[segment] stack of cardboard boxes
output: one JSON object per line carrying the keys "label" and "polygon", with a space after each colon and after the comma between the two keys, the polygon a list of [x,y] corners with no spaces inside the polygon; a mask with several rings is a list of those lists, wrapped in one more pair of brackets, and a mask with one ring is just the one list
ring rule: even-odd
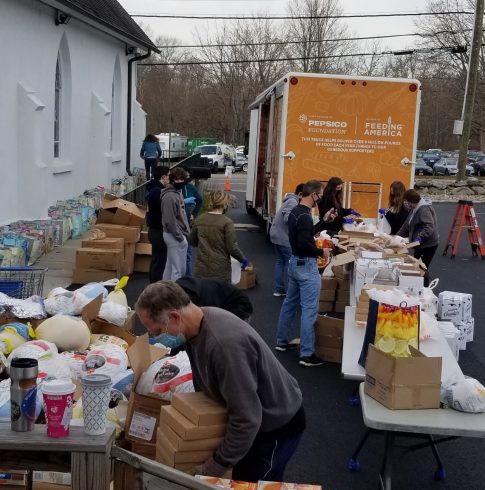
{"label": "stack of cardboard boxes", "polygon": [[161,407],[160,422],[157,432],[156,451],[156,460],[168,466],[184,471],[189,471],[202,464],[211,457],[216,449],[220,444],[226,432],[227,413],[225,408],[211,400],[202,393],[174,394],[171,405]]}
{"label": "stack of cardboard boxes", "polygon": [[[133,203],[120,199],[114,199],[111,195],[106,195],[103,207],[100,211],[94,229],[89,238],[82,241],[82,247],[76,251],[76,263],[73,272],[73,283],[82,284],[93,281],[102,281],[131,274],[135,269],[135,251],[136,245],[140,241],[141,229],[145,221],[146,209]],[[151,249],[148,245],[143,251],[151,253]]]}
{"label": "stack of cardboard boxes", "polygon": [[438,316],[439,320],[453,322],[454,325],[460,332],[458,339],[459,350],[466,350],[466,343],[473,341],[474,335],[474,319],[472,315],[472,294],[449,291],[444,291],[439,294],[438,303]]}
{"label": "stack of cardboard boxes", "polygon": [[134,268],[134,272],[149,272],[151,260],[151,245],[149,240],[147,231],[142,231],[140,235],[140,241],[135,245]]}
{"label": "stack of cardboard boxes", "polygon": [[315,349],[316,355],[320,357],[325,361],[338,363],[342,363],[343,338],[344,330],[344,320],[324,315],[318,315],[315,327]]}

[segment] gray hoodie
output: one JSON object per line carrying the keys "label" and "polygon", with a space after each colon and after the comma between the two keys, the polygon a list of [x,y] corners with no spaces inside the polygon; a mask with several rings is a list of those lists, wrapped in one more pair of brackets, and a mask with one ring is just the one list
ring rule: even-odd
{"label": "gray hoodie", "polygon": [[288,218],[292,210],[299,202],[298,196],[293,193],[287,193],[281,206],[277,212],[272,224],[270,231],[270,239],[272,243],[281,246],[290,247],[290,244],[288,236]]}
{"label": "gray hoodie", "polygon": [[163,231],[172,235],[177,241],[182,242],[184,238],[188,236],[190,231],[184,207],[184,203],[182,198],[181,191],[176,190],[171,184],[161,191],[161,218]]}
{"label": "gray hoodie", "polygon": [[412,242],[419,239],[421,244],[420,247],[425,248],[438,245],[439,239],[436,214],[431,201],[422,197],[417,206],[410,213],[404,224],[398,232],[397,235],[404,237],[409,237],[409,241]]}

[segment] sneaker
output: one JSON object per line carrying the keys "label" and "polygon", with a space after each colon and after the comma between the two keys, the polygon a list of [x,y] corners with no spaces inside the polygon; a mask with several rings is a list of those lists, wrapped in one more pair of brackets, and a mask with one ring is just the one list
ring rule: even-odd
{"label": "sneaker", "polygon": [[282,352],[285,352],[291,350],[295,350],[299,348],[300,347],[299,344],[293,343],[288,343],[284,344],[280,344],[276,345],[275,350]]}
{"label": "sneaker", "polygon": [[323,364],[323,360],[315,355],[315,354],[310,355],[312,356],[306,357],[300,357],[299,363],[300,365],[308,367],[319,366]]}
{"label": "sneaker", "polygon": [[274,292],[273,295],[275,297],[282,297],[286,296],[286,292]]}

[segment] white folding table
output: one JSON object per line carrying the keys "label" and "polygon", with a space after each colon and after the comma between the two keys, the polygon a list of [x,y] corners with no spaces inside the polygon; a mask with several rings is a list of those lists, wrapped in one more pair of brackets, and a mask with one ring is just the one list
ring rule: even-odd
{"label": "white folding table", "polygon": [[[439,409],[433,410],[390,410],[363,393],[363,383],[361,383],[359,390],[365,426],[369,429],[359,443],[351,458],[349,465],[350,470],[358,468],[357,456],[364,445],[371,430],[384,432],[385,438],[385,451],[381,474],[382,487],[387,490],[391,488],[392,449],[396,432],[412,434],[423,434],[428,436],[430,446],[438,464],[437,476],[444,471],[432,435],[446,435],[452,438],[461,436],[472,437],[485,437],[485,415],[466,414],[450,410]],[[345,380],[364,381],[365,377],[365,369],[358,364],[366,330],[365,326],[357,326],[355,319],[355,307],[347,306],[345,312],[342,365],[341,371]],[[455,373],[462,373],[460,368],[445,338],[438,331],[436,337],[431,339],[420,341],[419,350],[428,357],[442,357],[442,381],[446,380]],[[479,436],[472,429],[472,420],[477,420],[477,416],[483,426],[478,430]],[[473,431],[467,434],[467,430]]]}
{"label": "white folding table", "polygon": [[368,428],[384,432],[385,438],[385,450],[381,474],[381,485],[386,490],[391,490],[392,462],[392,455],[395,433],[414,434],[420,434],[429,435],[430,445],[435,451],[432,435],[445,436],[449,438],[462,437],[485,438],[485,414],[470,414],[448,409],[402,410],[390,410],[364,393],[364,383],[361,383],[359,389],[364,423]]}

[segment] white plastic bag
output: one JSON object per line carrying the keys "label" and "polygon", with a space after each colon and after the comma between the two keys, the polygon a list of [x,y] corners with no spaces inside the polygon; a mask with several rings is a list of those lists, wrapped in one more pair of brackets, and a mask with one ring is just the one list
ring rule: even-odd
{"label": "white plastic bag", "polygon": [[388,221],[385,216],[382,216],[378,221],[377,228],[377,232],[382,233],[388,234],[388,236],[391,232],[391,227]]}
{"label": "white plastic bag", "polygon": [[102,303],[98,316],[103,319],[118,326],[123,326],[126,321],[128,314],[128,308],[115,302],[111,301],[107,301]]}
{"label": "white plastic bag", "polygon": [[127,354],[122,347],[112,344],[108,344],[94,348],[88,352],[87,356],[83,364],[83,375],[88,374],[104,374],[110,376],[112,379],[127,370],[128,360]]}
{"label": "white plastic bag", "polygon": [[241,276],[241,263],[232,257],[231,258],[231,280],[232,284],[237,284],[240,282]]}
{"label": "white plastic bag", "polygon": [[11,352],[8,358],[9,365],[11,361],[16,358],[29,358],[38,360],[52,358],[53,356],[58,354],[58,350],[55,344],[48,341],[38,339],[26,342],[15,349]]}
{"label": "white plastic bag", "polygon": [[461,374],[458,374],[442,383],[441,392],[441,402],[450,407],[459,411],[471,413],[481,413],[485,412],[485,387],[475,379]]}
{"label": "white plastic bag", "polygon": [[[83,294],[84,293],[66,291],[62,294],[61,291],[57,291],[58,294],[53,294],[54,290],[53,289],[44,303],[47,314],[52,316],[58,314],[75,315],[80,315],[83,307],[89,303],[92,300]],[[62,290],[62,288],[55,288],[58,290]]]}
{"label": "white plastic bag", "polygon": [[192,372],[187,352],[183,351],[172,357],[166,357],[153,363],[147,371],[141,376],[136,388],[136,393],[145,395],[154,394],[165,400],[171,401],[173,393],[185,393],[195,391],[193,386],[192,377]]}

